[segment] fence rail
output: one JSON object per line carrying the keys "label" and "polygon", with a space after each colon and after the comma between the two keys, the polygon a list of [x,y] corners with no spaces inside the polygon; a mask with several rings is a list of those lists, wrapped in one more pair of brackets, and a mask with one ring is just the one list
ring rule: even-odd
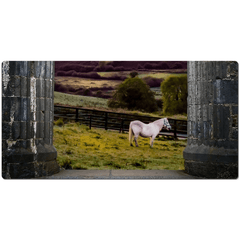
{"label": "fence rail", "polygon": [[[72,107],[56,105],[54,107],[54,119],[62,118],[81,123],[89,126],[90,128],[94,127],[99,128],[103,128],[106,130],[119,130],[119,132],[129,132],[129,125],[131,121],[135,120],[139,120],[145,123],[152,122],[160,118],[144,116],[129,114],[119,113],[104,111],[96,110],[92,110],[80,107]],[[168,131],[163,129],[160,133],[160,135],[171,136],[175,138],[187,138],[187,121],[183,120],[179,120],[168,118],[170,125],[172,126],[172,130]]]}

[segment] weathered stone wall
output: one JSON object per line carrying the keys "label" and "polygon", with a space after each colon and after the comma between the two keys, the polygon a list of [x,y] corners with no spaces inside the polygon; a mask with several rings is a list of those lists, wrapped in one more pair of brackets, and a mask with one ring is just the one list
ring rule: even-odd
{"label": "weathered stone wall", "polygon": [[53,122],[54,104],[53,100],[54,82],[54,62],[42,62],[38,61],[34,62],[26,61],[24,62],[8,61],[2,63],[2,174],[3,178],[33,178],[43,176],[50,175],[59,171],[59,167],[56,161],[57,153],[53,145]]}
{"label": "weathered stone wall", "polygon": [[238,174],[238,62],[215,62],[211,61],[207,62],[202,61],[200,62],[188,62],[188,142],[183,154],[185,161],[185,171],[190,174],[210,178],[237,178]]}

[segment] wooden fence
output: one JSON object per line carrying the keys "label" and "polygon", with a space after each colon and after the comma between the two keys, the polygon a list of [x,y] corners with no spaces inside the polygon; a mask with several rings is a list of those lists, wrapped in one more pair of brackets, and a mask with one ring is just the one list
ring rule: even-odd
{"label": "wooden fence", "polygon": [[[120,132],[129,132],[129,125],[131,121],[135,120],[139,120],[145,123],[152,122],[160,118],[152,117],[135,115],[129,114],[110,112],[106,111],[92,110],[80,107],[72,107],[56,105],[54,107],[54,119],[62,118],[81,123],[87,125],[91,128],[94,127],[99,128],[103,128],[106,130],[110,129],[111,130],[117,130]],[[168,118],[169,122],[173,129],[169,131],[163,129],[160,133],[160,135],[171,136],[175,138],[181,137],[179,138],[187,138],[187,121],[183,120],[179,120]]]}

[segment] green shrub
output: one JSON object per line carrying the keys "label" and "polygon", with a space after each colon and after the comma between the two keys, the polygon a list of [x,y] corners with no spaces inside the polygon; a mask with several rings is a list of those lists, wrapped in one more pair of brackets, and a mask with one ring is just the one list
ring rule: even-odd
{"label": "green shrub", "polygon": [[176,75],[178,76],[171,75],[167,78],[165,79],[161,85],[161,89],[163,98],[163,114],[176,114],[187,113],[187,75],[185,74],[183,75]]}
{"label": "green shrub", "polygon": [[92,91],[90,89],[86,89],[85,91],[84,89],[83,95],[86,96],[92,96]]}
{"label": "green shrub", "polygon": [[161,99],[157,99],[159,100],[156,100],[158,108],[162,109],[163,105],[163,100]]}
{"label": "green shrub", "polygon": [[58,120],[54,122],[54,125],[61,126],[65,125],[64,124],[64,122],[62,118],[59,118]]}
{"label": "green shrub", "polygon": [[149,84],[149,87],[157,87],[161,86],[161,83],[165,80],[162,78],[155,78],[151,76],[147,76],[142,79],[147,83],[148,86]]}
{"label": "green shrub", "polygon": [[133,78],[137,76],[138,74],[139,73],[135,71],[131,71],[133,72],[130,72],[130,77]]}
{"label": "green shrub", "polygon": [[60,161],[59,162],[60,167],[67,169],[72,169],[72,163],[70,159],[64,159]]}
{"label": "green shrub", "polygon": [[148,112],[153,112],[158,110],[157,104],[155,98],[154,99],[154,94],[150,89],[148,85],[141,79],[137,77],[133,77],[135,78],[129,78],[119,85],[117,89],[112,98],[108,102],[108,107],[113,108],[126,108],[130,110],[138,110]]}
{"label": "green shrub", "polygon": [[97,97],[101,97],[103,95],[101,90],[98,90],[96,94]]}

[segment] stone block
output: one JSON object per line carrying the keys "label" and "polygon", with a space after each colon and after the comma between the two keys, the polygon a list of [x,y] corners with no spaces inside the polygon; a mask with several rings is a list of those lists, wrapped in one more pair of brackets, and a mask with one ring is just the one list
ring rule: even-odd
{"label": "stone block", "polygon": [[25,150],[30,151],[31,147],[30,149],[30,144],[29,140],[23,139],[25,140],[20,139],[19,141],[18,139],[19,147],[20,149],[24,149],[25,152]]}
{"label": "stone block", "polygon": [[192,132],[192,136],[193,138],[197,138],[198,136],[198,123],[196,122],[192,122],[191,125]]}
{"label": "stone block", "polygon": [[45,96],[46,98],[50,98],[50,92],[51,90],[50,85],[50,81],[48,80],[43,81],[45,82]]}
{"label": "stone block", "polygon": [[21,104],[20,119],[22,121],[26,121],[30,120],[28,118],[28,114],[30,103],[30,102],[29,98],[25,98],[23,97],[20,99],[21,101],[20,105]]}
{"label": "stone block", "polygon": [[44,136],[44,123],[42,122],[37,122],[37,125],[36,138],[43,138]]}
{"label": "stone block", "polygon": [[41,61],[37,61],[36,63],[35,61],[34,68],[34,75],[36,78],[40,78],[41,72],[42,62]]}
{"label": "stone block", "polygon": [[228,164],[224,163],[220,163],[208,162],[194,161],[189,160],[185,161],[185,172],[192,175],[196,176],[203,177],[210,179],[237,179],[238,177],[238,166],[236,163]]}
{"label": "stone block", "polygon": [[46,63],[46,79],[50,79],[51,77],[51,63],[52,62],[48,61]]}
{"label": "stone block", "polygon": [[235,127],[232,131],[232,138],[237,140],[238,138],[238,129],[236,128]]}
{"label": "stone block", "polygon": [[10,139],[11,133],[11,127],[9,123],[3,122],[2,123],[2,139]]}
{"label": "stone block", "polygon": [[50,80],[50,87],[49,98],[53,98],[54,96],[54,81]]}
{"label": "stone block", "polygon": [[45,61],[37,61],[35,65],[35,71],[36,77],[40,79],[40,80],[44,80],[45,78],[45,71],[46,73],[45,68],[46,68],[45,64]]}
{"label": "stone block", "polygon": [[18,65],[19,67],[19,63],[15,61],[9,61],[9,74],[10,76],[19,75],[20,69],[20,68],[16,66]]}
{"label": "stone block", "polygon": [[45,99],[43,99],[37,98],[36,101],[37,107],[37,111],[45,111]]}
{"label": "stone block", "polygon": [[14,78],[14,90],[13,92],[15,97],[21,97],[21,85],[22,87],[21,82],[21,77],[17,76],[13,76],[10,78]]}
{"label": "stone block", "polygon": [[232,113],[233,115],[237,115],[238,113],[238,106],[232,106]]}
{"label": "stone block", "polygon": [[50,123],[49,122],[45,122],[44,125],[44,138],[50,138]]}
{"label": "stone block", "polygon": [[216,72],[215,79],[222,79],[226,77],[227,75],[227,62],[225,61],[226,62],[222,61],[217,61],[216,64]]}
{"label": "stone block", "polygon": [[46,92],[45,85],[45,80],[41,80],[37,79],[36,82],[36,90],[37,90],[36,94],[37,98],[44,98],[45,96],[45,90]]}
{"label": "stone block", "polygon": [[46,111],[52,111],[52,102],[50,98],[46,98],[45,101],[46,99]]}
{"label": "stone block", "polygon": [[54,80],[55,70],[55,62],[51,62],[51,80]]}
{"label": "stone block", "polygon": [[237,81],[238,79],[238,63],[235,61],[231,61],[233,62],[229,62],[227,72],[228,70],[227,74],[227,78],[228,77],[232,79]]}
{"label": "stone block", "polygon": [[48,138],[44,138],[44,143],[50,145],[52,145],[50,139]]}
{"label": "stone block", "polygon": [[29,76],[29,62],[27,61],[10,61],[9,64],[9,74],[15,76],[13,75],[21,76],[25,76],[25,77]]}
{"label": "stone block", "polygon": [[37,111],[36,114],[36,121],[41,122],[43,122],[45,118],[45,111]]}
{"label": "stone block", "polygon": [[28,86],[28,82],[29,80],[25,77],[21,77],[21,81],[20,79],[21,85],[21,97],[28,97],[28,94],[29,90],[28,92],[29,87]]}
{"label": "stone block", "polygon": [[59,172],[60,170],[60,168],[57,162],[54,160],[55,161],[44,162],[42,164],[42,169],[41,176],[47,176],[52,175]]}
{"label": "stone block", "polygon": [[39,98],[41,97],[41,80],[37,79],[36,80],[36,97]]}
{"label": "stone block", "polygon": [[13,122],[12,127],[12,138],[14,141],[20,138],[20,122]]}
{"label": "stone block", "polygon": [[203,124],[203,136],[204,140],[206,140],[210,138],[211,138],[211,134],[210,136],[211,132],[211,125],[209,121],[204,121]]}
{"label": "stone block", "polygon": [[45,144],[43,140],[40,145],[39,143],[37,146],[37,149],[38,153],[37,160],[40,162],[46,162],[51,161],[55,159],[56,159],[57,155],[57,151],[56,150],[53,146]]}
{"label": "stone block", "polygon": [[32,135],[33,131],[32,129],[33,127],[33,123],[29,121],[27,122],[26,123],[26,139],[30,139],[33,137],[33,133]]}
{"label": "stone block", "polygon": [[27,139],[27,122],[20,122],[20,138],[23,139]]}
{"label": "stone block", "polygon": [[2,151],[6,150],[8,147],[7,141],[6,140],[2,140]]}
{"label": "stone block", "polygon": [[49,122],[50,120],[50,111],[45,111],[44,122]]}
{"label": "stone block", "polygon": [[230,110],[228,106],[216,105],[213,108],[213,137],[217,139],[229,139],[229,121],[228,119],[230,115]]}
{"label": "stone block", "polygon": [[13,99],[14,103],[13,103],[14,105],[14,109],[13,107],[14,111],[14,121],[21,121],[21,103],[22,101],[20,97],[14,97]]}
{"label": "stone block", "polygon": [[12,102],[13,98],[3,97],[2,98],[2,121],[10,122],[10,118],[11,110],[13,102],[13,100]]}
{"label": "stone block", "polygon": [[7,79],[3,79],[2,82],[2,96],[7,97],[11,97],[15,96],[15,77],[13,76],[11,76]]}
{"label": "stone block", "polygon": [[238,98],[235,97],[238,96],[238,82],[236,81],[232,81],[216,79],[218,80],[214,81],[214,103],[217,104],[226,104],[233,103],[237,104],[238,102]]}
{"label": "stone block", "polygon": [[34,178],[35,176],[35,167],[34,163],[30,162],[32,163],[27,163],[23,164],[21,163],[9,164],[9,174],[12,179],[16,179],[23,178],[27,179]]}
{"label": "stone block", "polygon": [[232,127],[234,128],[238,128],[238,115],[233,115],[232,118]]}
{"label": "stone block", "polygon": [[54,112],[50,111],[49,112],[49,120],[51,123],[54,119]]}

